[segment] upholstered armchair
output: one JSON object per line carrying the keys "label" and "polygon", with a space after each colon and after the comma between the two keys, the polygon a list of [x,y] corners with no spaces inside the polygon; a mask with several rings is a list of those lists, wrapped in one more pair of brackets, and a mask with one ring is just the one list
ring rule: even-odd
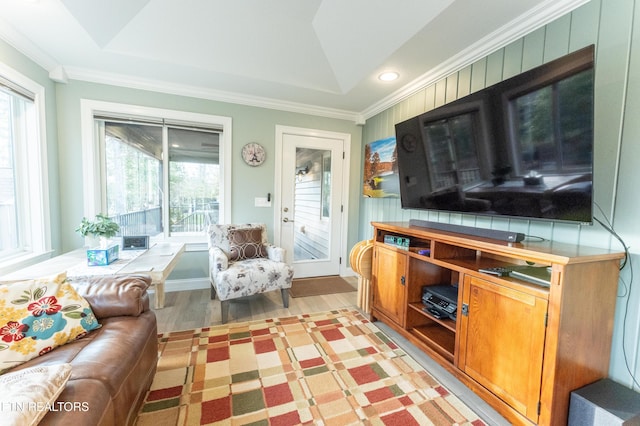
{"label": "upholstered armchair", "polygon": [[222,323],[226,323],[228,319],[229,301],[237,298],[276,290],[280,290],[284,307],[288,308],[289,298],[289,289],[292,285],[293,273],[293,268],[284,261],[285,250],[268,243],[265,224],[243,224],[241,225],[212,225],[208,226],[209,266],[209,271],[211,286],[211,300],[217,296],[221,302]]}

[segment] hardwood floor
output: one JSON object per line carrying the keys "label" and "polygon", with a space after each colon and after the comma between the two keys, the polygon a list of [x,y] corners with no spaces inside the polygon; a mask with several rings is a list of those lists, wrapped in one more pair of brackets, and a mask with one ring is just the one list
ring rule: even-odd
{"label": "hardwood floor", "polygon": [[[357,300],[357,277],[345,277],[347,281],[354,286],[354,292],[295,298],[289,297],[289,309],[283,307],[281,296],[279,291],[270,292],[241,299],[230,303],[229,316],[229,322],[245,321],[327,311],[340,308],[356,308]],[[221,324],[220,300],[211,300],[209,289],[187,291],[169,292],[165,294],[165,308],[154,310],[158,321],[158,332],[179,331]],[[151,293],[151,307],[155,296]]]}

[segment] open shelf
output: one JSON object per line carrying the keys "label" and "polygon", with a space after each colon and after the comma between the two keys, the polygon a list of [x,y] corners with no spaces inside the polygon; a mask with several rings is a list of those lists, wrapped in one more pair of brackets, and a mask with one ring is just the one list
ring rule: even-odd
{"label": "open shelf", "polygon": [[429,320],[437,323],[447,328],[452,332],[455,333],[456,329],[456,322],[450,319],[440,319],[435,317],[429,313],[424,310],[424,305],[421,303],[410,303],[409,308],[416,311]]}
{"label": "open shelf", "polygon": [[423,243],[423,244],[416,246],[411,246],[409,247],[409,251],[410,253],[418,258],[423,258],[427,259],[430,258],[431,252],[430,245],[428,244]]}
{"label": "open shelf", "polygon": [[448,328],[444,328],[434,322],[412,328],[410,331],[412,333],[423,341],[432,349],[438,353],[450,362],[453,363],[454,359],[455,337],[455,333],[450,331]]}

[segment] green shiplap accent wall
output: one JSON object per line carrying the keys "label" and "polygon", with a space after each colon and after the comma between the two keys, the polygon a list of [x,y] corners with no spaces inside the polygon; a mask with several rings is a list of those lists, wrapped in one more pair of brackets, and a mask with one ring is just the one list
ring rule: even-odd
{"label": "green shiplap accent wall", "polygon": [[[417,92],[403,101],[367,120],[363,132],[363,144],[395,134],[394,124],[452,101],[591,44],[596,44],[596,106],[608,103],[606,98],[612,96],[604,91],[606,67],[601,63],[600,34],[598,20],[603,7],[598,1],[594,1],[502,48],[449,76]],[[581,243],[592,241],[602,244],[601,232],[593,232],[592,228],[573,225],[541,223],[531,221],[496,219],[468,215],[413,211],[402,211],[399,200],[362,199],[360,238],[366,238],[371,229],[369,223],[374,220],[404,220],[410,218],[421,218],[473,226],[481,226],[499,229],[507,229],[575,243],[577,235]],[[609,209],[613,201],[614,174],[605,172],[615,163],[615,158],[608,154],[617,152],[618,138],[613,127],[596,125],[596,156],[595,175],[600,177],[596,182],[596,199],[599,205]],[[609,110],[614,116],[606,122],[620,122],[621,111]],[[625,87],[624,75],[615,82],[619,90]],[[606,238],[607,244],[612,240]]]}
{"label": "green shiplap accent wall", "polygon": [[[363,144],[394,135],[395,124],[591,44],[596,44],[594,188],[595,200],[599,208],[595,213],[598,219],[611,222],[632,251],[630,262],[636,271],[640,271],[639,251],[640,241],[640,168],[638,164],[640,151],[640,2],[629,0],[594,0],[536,30],[449,76],[417,92],[397,104],[367,120],[363,130]],[[413,218],[494,229],[510,230],[563,242],[622,250],[621,244],[599,225],[587,226],[518,219],[491,218],[457,213],[440,213],[432,211],[402,210],[399,199],[361,199],[359,235],[360,239],[372,238],[371,221],[406,221]],[[618,289],[618,304],[616,312],[610,374],[613,379],[631,387],[632,379],[627,369],[626,364],[640,382],[640,283],[635,282],[629,290],[631,274],[628,266],[622,271]],[[626,324],[623,314],[628,308]],[[624,358],[623,343],[628,359]],[[613,286],[617,283],[602,283]]]}

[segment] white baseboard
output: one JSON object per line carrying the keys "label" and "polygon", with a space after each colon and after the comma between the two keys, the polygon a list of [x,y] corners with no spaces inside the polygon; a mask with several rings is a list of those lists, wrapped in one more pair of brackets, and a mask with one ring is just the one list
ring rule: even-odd
{"label": "white baseboard", "polygon": [[345,277],[356,276],[358,276],[357,275],[350,266],[346,268],[347,269],[341,272],[343,272],[341,276]]}
{"label": "white baseboard", "polygon": [[[210,283],[208,277],[204,277],[200,278],[183,279],[171,280],[167,280],[165,283],[165,292],[186,291],[192,290],[207,289],[210,287]],[[148,291],[153,294],[154,288],[152,286]]]}

